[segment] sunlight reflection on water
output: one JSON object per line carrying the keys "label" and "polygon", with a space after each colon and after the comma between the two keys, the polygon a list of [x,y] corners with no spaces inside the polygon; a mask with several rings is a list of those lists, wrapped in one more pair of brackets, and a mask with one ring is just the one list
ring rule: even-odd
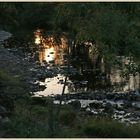
{"label": "sunlight reflection on water", "polygon": [[[43,36],[41,30],[38,30],[34,32],[35,36],[35,44],[38,45],[39,51],[39,59],[40,63],[44,63],[51,67],[52,66],[58,66],[58,67],[62,66],[66,66],[65,62],[67,61],[65,57],[66,55],[67,57],[67,47],[68,45],[67,40],[64,36],[60,36],[59,44],[54,41],[54,37],[49,35],[46,37]],[[64,81],[65,77],[63,74],[59,74],[58,72],[58,75],[54,77],[50,78],[46,78],[44,83],[39,82],[41,83],[39,84],[44,84],[46,85],[46,89],[44,91],[40,91],[35,94],[37,95],[44,96],[60,94],[62,93],[62,88],[63,90],[64,83],[59,81]],[[130,78],[125,84],[125,85],[120,88],[120,87],[119,88],[119,90],[126,91],[131,90],[136,90],[134,89],[139,88],[140,83],[139,78],[138,76],[134,78],[133,76],[130,76]],[[110,81],[112,85],[114,84],[118,84],[118,86],[122,86],[121,85],[121,81],[122,83],[124,80],[120,75],[121,71],[115,68],[115,70],[112,66],[110,76]],[[87,91],[87,87],[77,87],[79,86],[73,84],[68,84],[65,89],[65,93],[79,92],[83,91]],[[92,77],[93,68],[88,68],[92,71],[90,71],[90,76],[89,76],[86,74],[85,73],[85,77],[82,78],[88,83],[87,86],[89,86],[90,88],[92,87],[88,85],[92,85],[97,82],[102,83],[100,77],[98,81]],[[80,76],[78,75],[76,75],[73,80],[72,82],[70,79],[69,82],[72,83],[75,79],[76,81],[76,76]],[[78,66],[82,68],[81,69],[85,68],[88,70],[85,66],[81,67],[80,65]],[[78,59],[77,62],[77,63],[81,63]],[[78,79],[79,81],[77,82],[80,82],[80,79]],[[134,79],[136,82],[134,83]],[[78,67],[77,71],[79,69]],[[97,76],[99,76],[98,73]]]}
{"label": "sunlight reflection on water", "polygon": [[[43,91],[40,91],[36,93],[36,96],[45,96],[52,95],[61,94],[62,93],[63,85],[64,84],[58,83],[61,81],[59,80],[64,81],[65,77],[62,75],[58,74],[58,76],[51,78],[47,78],[46,77],[45,82],[41,83],[43,82],[40,82],[40,86],[41,84],[46,85],[47,88]],[[66,93],[70,92],[68,90],[68,86],[66,86],[65,90],[65,94]]]}

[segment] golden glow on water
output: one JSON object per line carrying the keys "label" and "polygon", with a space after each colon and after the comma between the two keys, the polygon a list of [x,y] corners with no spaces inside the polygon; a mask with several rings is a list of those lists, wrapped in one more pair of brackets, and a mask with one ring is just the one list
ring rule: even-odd
{"label": "golden glow on water", "polygon": [[55,43],[54,38],[53,36],[49,36],[45,38],[45,37],[42,36],[41,30],[37,30],[34,32],[35,38],[35,44],[37,44],[40,49],[39,54],[39,61],[42,63],[44,61],[48,63],[49,65],[49,63],[53,63],[58,65],[62,65],[64,61],[64,57],[65,51],[67,47],[67,39],[65,37],[61,37],[60,39],[60,43],[58,44]]}
{"label": "golden glow on water", "polygon": [[40,38],[36,38],[35,42],[36,44],[40,44],[41,42]]}
{"label": "golden glow on water", "polygon": [[45,58],[46,62],[50,63],[48,62],[55,60],[56,55],[55,57],[56,50],[55,52],[54,47],[52,47],[44,50],[46,51],[44,52],[45,54]]}
{"label": "golden glow on water", "polygon": [[34,33],[35,37],[35,44],[39,45],[40,43],[41,45],[41,39],[42,39],[40,30],[38,30]]}
{"label": "golden glow on water", "polygon": [[[36,92],[38,93],[34,96],[46,96],[54,94],[53,95],[61,94],[62,93],[63,85],[64,84],[58,84],[59,80],[59,79],[64,80],[65,78],[65,77],[59,74],[58,75],[58,76],[51,78],[46,78],[45,82],[41,83],[41,82],[39,83],[47,86],[47,88],[43,91]],[[66,86],[65,91],[65,93],[69,93],[68,86]]]}
{"label": "golden glow on water", "polygon": [[[37,30],[34,32],[35,40],[35,44],[38,46],[39,50],[39,55],[38,53],[40,63],[41,63],[45,61],[50,67],[53,63],[54,66],[54,64],[59,66],[64,64],[65,61],[64,56],[66,55],[67,43],[67,39],[63,36],[60,37],[60,43],[58,44],[56,44],[54,37],[51,35],[46,36],[48,37],[44,37],[41,30]],[[117,91],[123,90],[124,91],[128,91],[131,89],[133,90],[139,88],[140,83],[139,79],[139,75],[135,77],[131,76],[130,76],[128,80],[123,87],[119,86],[122,85],[119,83],[123,82],[124,84],[125,80],[120,75],[121,71],[115,67],[114,69],[112,66],[110,76],[109,74],[111,84],[113,85],[117,85],[118,86],[114,89]],[[64,76],[62,74],[61,76],[57,76],[49,79],[50,81],[51,82],[47,82],[47,87],[44,91],[40,92],[42,94],[40,95],[57,94],[61,94],[63,86],[63,84],[59,84],[58,82],[59,82],[58,78],[62,80],[64,80]],[[93,64],[95,64],[98,57],[98,53],[99,53],[94,43],[90,42],[86,42],[84,43],[85,47],[85,53],[87,53],[89,57]],[[66,93],[76,91],[76,93],[78,88],[78,91],[81,87],[80,88],[78,87],[76,88],[72,86],[74,85],[67,85],[65,91]],[[105,62],[103,58],[102,57],[101,65],[101,69],[102,73],[105,73]],[[80,66],[80,73],[82,73],[83,69],[87,67],[86,66],[82,66],[81,68]],[[128,63],[127,59],[123,59],[123,65]],[[89,83],[92,82],[94,82],[89,78]],[[73,41],[74,48],[75,47],[76,49],[76,44],[75,46]],[[79,60],[76,61],[79,63]],[[48,79],[47,77],[46,80]],[[82,90],[83,92],[83,87]]]}

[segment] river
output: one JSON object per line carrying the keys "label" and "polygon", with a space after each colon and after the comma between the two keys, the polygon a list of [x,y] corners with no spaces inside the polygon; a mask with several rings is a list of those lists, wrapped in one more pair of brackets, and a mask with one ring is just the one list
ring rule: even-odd
{"label": "river", "polygon": [[[73,50],[70,47],[69,52],[71,56],[70,63],[69,73],[67,82],[65,90],[65,93],[70,93],[83,92],[97,90],[110,90],[119,92],[133,90],[138,90],[140,87],[140,82],[139,75],[136,76],[130,75],[128,79],[122,78],[121,75],[121,69],[116,65],[112,65],[111,68],[109,75],[109,79],[104,79],[106,78],[104,73],[102,72],[105,70],[100,70],[99,67],[95,67],[96,63],[98,62],[96,54],[92,57],[93,52],[92,47],[92,43],[88,42],[86,42],[87,46],[85,44],[85,48],[84,50],[80,49],[72,53]],[[38,53],[36,54],[37,60],[42,64],[40,65],[45,65],[49,67],[50,69],[56,67],[64,71],[64,72],[59,73],[59,71],[56,76],[49,78],[44,79],[44,81],[39,81],[41,85],[45,85],[46,87],[45,91],[40,91],[34,94],[38,95],[42,95],[46,96],[51,95],[61,94],[63,89],[64,81],[66,75],[64,74],[67,70],[67,64],[68,56],[67,58],[68,48],[68,41],[66,37],[64,35],[60,36],[58,45],[54,40],[54,38],[52,35],[44,36],[41,30],[36,30],[34,33],[35,40],[35,44],[36,44],[38,48]],[[121,57],[123,65],[128,63],[128,59]],[[106,81],[111,84],[106,85]],[[101,66],[101,69],[104,69],[103,66]],[[76,46],[75,45],[75,50],[76,50]],[[120,57],[117,58],[120,59]]]}
{"label": "river", "polygon": [[[111,58],[119,61],[116,62],[121,62],[121,65],[117,63],[113,65],[111,65],[110,69],[107,73],[105,64],[104,59],[99,59],[98,55],[98,51],[94,46],[93,42],[85,42],[82,44],[76,46],[73,41],[71,47],[68,47],[69,42],[65,34],[56,37],[41,30],[35,30],[32,43],[30,40],[25,40],[23,45],[21,40],[18,41],[19,44],[16,43],[16,38],[12,38],[14,39],[9,42],[8,50],[13,54],[13,56],[15,52],[23,60],[17,61],[17,65],[12,68],[17,71],[15,67],[20,65],[19,70],[24,69],[26,70],[24,75],[27,83],[31,92],[32,98],[44,97],[50,96],[54,99],[54,103],[58,104],[65,85],[65,87],[62,104],[72,104],[77,107],[80,106],[81,109],[86,112],[87,115],[95,115],[104,116],[110,114],[112,118],[119,120],[122,122],[135,123],[140,122],[140,115],[139,111],[140,107],[140,95],[139,90],[140,86],[139,73],[127,74],[124,78],[121,76],[123,71],[125,70],[125,65],[129,65],[130,61],[128,57],[118,56]],[[16,49],[13,48],[9,49],[10,47],[15,45],[19,47]],[[130,63],[136,67],[134,62]],[[7,42],[2,46],[6,47]],[[20,49],[19,46],[23,46]],[[16,61],[18,57],[14,60]],[[67,80],[65,80],[67,76]]]}

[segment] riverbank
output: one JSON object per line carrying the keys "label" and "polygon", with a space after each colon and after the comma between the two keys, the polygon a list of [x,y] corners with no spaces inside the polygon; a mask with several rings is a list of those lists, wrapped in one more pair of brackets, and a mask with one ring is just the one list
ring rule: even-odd
{"label": "riverbank", "polygon": [[[52,98],[46,97],[30,97],[36,92],[42,90],[42,91],[47,87],[43,85],[40,85],[38,81],[46,79],[48,77],[53,77],[60,73],[65,74],[67,73],[63,70],[67,67],[59,68],[55,66],[51,68],[46,65],[42,65],[35,61],[30,53],[25,53],[18,48],[5,48],[1,43],[0,50],[0,80],[1,86],[0,115],[0,119],[1,125],[0,130],[0,137],[41,137],[39,138],[48,137],[114,137],[139,137],[139,126],[140,116],[139,112],[140,106],[140,96],[138,92],[116,93],[115,92],[99,91],[81,92],[65,94],[63,98],[60,114],[56,117],[56,113],[59,107],[58,103],[62,95],[53,95]],[[71,73],[73,72],[71,69]]]}
{"label": "riverbank", "polygon": [[[63,102],[63,103],[78,102],[83,109],[87,112],[94,115],[96,114],[100,114],[104,112],[105,114],[109,112],[112,113],[112,116],[117,119],[132,123],[138,122],[140,119],[139,120],[140,115],[138,111],[140,107],[140,96],[139,92],[110,92],[104,91],[100,90],[102,91],[79,92],[71,94],[65,94],[63,98],[65,102]],[[42,66],[38,64],[29,56],[25,58],[18,55],[18,50],[14,49],[9,49],[1,48],[0,53],[0,59],[1,71],[4,71],[9,73],[14,77],[16,77],[20,79],[30,94],[30,95],[34,95],[35,93],[36,92],[45,90],[46,86],[44,85],[40,85],[38,81],[47,77],[51,77],[56,76],[59,72],[60,74],[60,68],[59,70],[55,67],[51,69],[46,66]],[[58,95],[53,95],[55,100],[54,102],[57,103],[57,102],[61,97],[58,92]]]}
{"label": "riverbank", "polygon": [[[139,101],[139,95],[135,93],[131,92],[127,93],[110,93],[95,91],[95,92],[71,94],[67,94],[63,96],[64,102],[62,102],[62,111],[60,114],[60,118],[52,121],[58,122],[62,125],[66,132],[66,134],[62,133],[57,134],[53,134],[53,137],[105,137],[107,136],[103,133],[108,133],[104,130],[101,130],[101,127],[104,127],[109,123],[110,127],[118,127],[116,131],[121,131],[122,124],[117,125],[116,122],[112,122],[112,124],[105,120],[104,119],[105,118],[111,117],[111,114],[115,113],[117,121],[125,118],[128,123],[138,122],[139,118],[139,105],[133,104]],[[52,137],[52,136],[45,134],[45,132],[48,133],[48,127],[43,126],[41,125],[48,122],[48,118],[46,121],[46,112],[49,116],[51,112],[48,112],[48,106],[46,103],[47,97],[42,98],[38,97],[35,97],[31,100],[27,99],[21,99],[22,95],[14,104],[14,111],[12,111],[11,115],[1,115],[2,129],[0,130],[4,129],[0,137]],[[38,71],[43,68],[41,66],[37,66],[34,62],[30,62],[17,54],[19,53],[13,49],[9,49],[1,48],[0,55],[1,67],[0,71],[4,71],[4,72],[8,73],[19,80],[20,82],[25,83],[20,87],[28,89],[26,92],[31,92],[31,89],[34,89],[32,83],[34,83],[33,79],[37,79],[37,77],[32,78],[32,75],[35,71],[36,75]],[[86,125],[84,127],[82,122],[79,127],[81,127],[82,134],[76,129],[80,129],[75,125],[79,125],[75,122],[77,119],[78,117],[78,121],[85,121]],[[58,96],[53,97],[55,104],[59,103],[60,95],[56,95]],[[37,123],[36,128],[38,132],[35,136],[35,131],[32,126],[36,121]],[[96,131],[104,131],[100,135],[93,133],[96,129],[100,129]],[[103,119],[99,124],[95,121],[98,117]],[[40,126],[43,130],[46,129],[43,133],[39,133]],[[89,121],[93,122],[93,126],[88,125]],[[74,123],[75,127],[73,130],[71,127]],[[124,136],[126,137],[124,133],[123,135],[118,135],[118,137]],[[107,137],[112,137],[110,132]],[[16,90],[15,93],[18,94],[19,90]],[[101,126],[100,128],[97,128],[97,124]],[[43,117],[43,121],[39,120]],[[28,131],[24,131],[25,127]],[[16,82],[16,86],[19,87],[19,86]],[[16,130],[16,133],[11,132]],[[3,107],[8,110],[4,105]],[[21,94],[25,94],[25,90],[24,92]],[[19,120],[20,124],[17,124]],[[24,125],[25,122],[28,125]],[[132,135],[128,137],[134,137]],[[18,115],[18,120],[16,119]],[[57,131],[55,128],[55,133]],[[115,138],[117,135],[114,135]],[[57,104],[55,108],[56,110]],[[128,112],[131,111],[132,113]],[[19,126],[20,128],[16,127]]]}

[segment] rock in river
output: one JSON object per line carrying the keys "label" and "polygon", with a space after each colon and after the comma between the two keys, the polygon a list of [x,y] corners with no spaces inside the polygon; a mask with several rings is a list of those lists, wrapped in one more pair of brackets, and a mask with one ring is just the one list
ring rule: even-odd
{"label": "rock in river", "polygon": [[97,109],[102,108],[103,103],[101,102],[92,102],[94,103],[90,103],[89,105],[92,109],[93,108]]}
{"label": "rock in river", "polygon": [[75,109],[80,109],[81,108],[81,104],[80,101],[76,100],[74,101],[72,101],[68,104],[72,105]]}

